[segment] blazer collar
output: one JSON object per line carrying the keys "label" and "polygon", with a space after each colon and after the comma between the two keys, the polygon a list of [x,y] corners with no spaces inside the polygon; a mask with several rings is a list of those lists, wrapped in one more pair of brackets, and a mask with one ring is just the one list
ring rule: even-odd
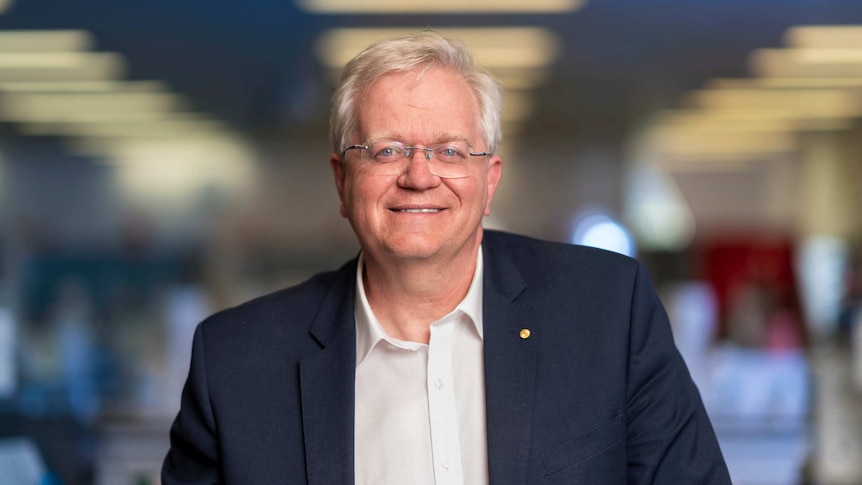
{"label": "blazer collar", "polygon": [[309,330],[312,335],[324,348],[337,337],[348,327],[354,327],[354,322],[355,278],[358,258],[354,258],[337,271],[327,282],[327,286],[316,315]]}

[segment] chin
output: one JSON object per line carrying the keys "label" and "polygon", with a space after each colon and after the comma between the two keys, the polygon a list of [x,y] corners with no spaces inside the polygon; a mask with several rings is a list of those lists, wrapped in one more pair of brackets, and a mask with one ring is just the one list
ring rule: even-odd
{"label": "chin", "polygon": [[437,244],[433,244],[431,241],[425,240],[411,242],[403,241],[399,244],[391,244],[387,245],[388,251],[394,256],[398,258],[409,259],[425,259],[430,258],[439,253],[442,248]]}
{"label": "chin", "polygon": [[445,239],[439,234],[415,234],[407,235],[385,242],[385,245],[389,253],[394,257],[406,259],[429,259],[439,255],[447,255],[451,256],[459,251],[463,250],[470,245],[471,237],[457,244],[451,239]]}

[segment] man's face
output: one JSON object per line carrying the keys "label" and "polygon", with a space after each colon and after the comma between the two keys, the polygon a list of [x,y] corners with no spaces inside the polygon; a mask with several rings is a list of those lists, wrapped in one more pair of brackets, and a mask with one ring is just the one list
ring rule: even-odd
{"label": "man's face", "polygon": [[[341,160],[341,154],[332,154],[331,161],[341,202],[341,214],[349,220],[365,252],[372,258],[451,258],[470,250],[482,239],[481,218],[486,214],[500,178],[502,162],[499,156],[468,157],[469,175],[463,178],[440,178],[431,173],[423,151],[416,151],[402,173],[395,175],[380,175],[362,165],[362,150],[351,150]],[[358,104],[357,133],[351,143],[364,143],[372,139],[396,140],[410,146],[426,147],[439,142],[465,138],[473,151],[483,151],[487,149],[479,127],[479,105],[468,84],[458,74],[434,67],[420,78],[414,73],[388,75],[377,81]]]}

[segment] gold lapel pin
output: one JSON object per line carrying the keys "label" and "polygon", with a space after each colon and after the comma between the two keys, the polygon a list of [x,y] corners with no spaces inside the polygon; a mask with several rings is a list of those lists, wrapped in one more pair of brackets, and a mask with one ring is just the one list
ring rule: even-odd
{"label": "gold lapel pin", "polygon": [[530,336],[531,335],[531,331],[529,329],[525,328],[520,330],[519,335],[521,339],[528,339]]}

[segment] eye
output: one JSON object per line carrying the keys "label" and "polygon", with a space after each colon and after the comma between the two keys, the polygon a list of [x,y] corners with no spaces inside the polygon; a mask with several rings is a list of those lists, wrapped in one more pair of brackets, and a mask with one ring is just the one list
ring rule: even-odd
{"label": "eye", "polygon": [[403,150],[400,146],[392,144],[384,145],[374,150],[374,158],[379,161],[388,161],[393,160],[399,157]]}
{"label": "eye", "polygon": [[445,162],[459,162],[465,159],[464,151],[457,146],[453,145],[446,145],[438,147],[435,151],[438,159]]}

